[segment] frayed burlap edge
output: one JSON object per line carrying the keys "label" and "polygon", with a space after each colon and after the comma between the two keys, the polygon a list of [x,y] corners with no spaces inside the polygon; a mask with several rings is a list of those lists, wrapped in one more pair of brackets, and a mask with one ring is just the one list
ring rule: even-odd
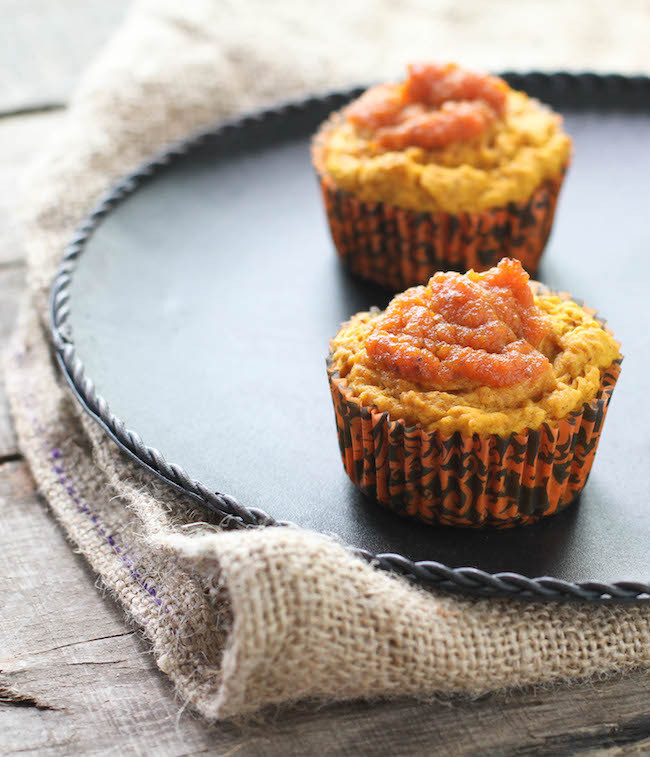
{"label": "frayed burlap edge", "polygon": [[[425,591],[359,561],[331,538],[294,529],[221,532],[193,502],[178,495],[127,459],[78,408],[54,366],[45,328],[48,285],[71,231],[107,185],[167,143],[230,113],[273,99],[344,83],[347,69],[303,33],[312,66],[297,73],[293,54],[276,60],[278,35],[286,31],[286,18],[276,17],[267,38],[250,38],[246,19],[232,8],[227,24],[215,4],[200,2],[178,9],[172,2],[141,2],[85,79],[60,130],[27,179],[31,187],[23,209],[31,288],[6,358],[7,390],[20,444],[38,486],[66,532],[123,607],[151,641],[157,664],[173,681],[181,697],[207,718],[223,718],[254,711],[266,705],[313,697],[323,700],[461,692],[476,694],[505,687],[591,677],[650,665],[650,607],[614,606],[461,599]],[[392,12],[373,3],[374,14]]]}
{"label": "frayed burlap edge", "polygon": [[453,692],[476,694],[505,687],[583,678],[650,664],[650,607],[460,599],[431,593],[367,566],[330,538],[296,529],[261,529],[225,533],[203,521],[193,502],[177,495],[126,458],[78,408],[56,374],[45,337],[32,308],[24,309],[7,357],[7,388],[21,445],[36,480],[57,518],[111,591],[151,641],[158,666],[173,679],[181,695],[206,717],[221,718],[253,711],[265,705],[309,698],[328,699],[367,698]]}

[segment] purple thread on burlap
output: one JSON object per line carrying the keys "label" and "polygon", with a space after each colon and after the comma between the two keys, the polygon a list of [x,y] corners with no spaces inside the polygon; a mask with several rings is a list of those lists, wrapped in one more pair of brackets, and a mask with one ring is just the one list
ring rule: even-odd
{"label": "purple thread on burlap", "polygon": [[[81,512],[89,516],[95,527],[115,552],[130,570],[131,575],[138,584],[165,613],[170,613],[168,609],[157,596],[156,587],[143,579],[126,554],[134,555],[132,549],[127,552],[116,544],[113,534],[108,534],[105,528],[100,524],[98,516],[91,513],[90,508],[80,500],[76,493],[73,482],[66,474],[65,468],[62,464],[63,454],[59,448],[50,448],[50,455],[53,460],[52,465],[53,470],[58,476],[58,481],[63,487]],[[46,434],[41,422],[33,415],[31,419],[32,426],[42,440],[46,450],[49,446],[46,440]],[[24,368],[24,352],[20,350],[13,354],[14,363],[20,368]],[[28,405],[33,406],[33,402],[28,401]]]}
{"label": "purple thread on burlap", "polygon": [[53,470],[58,476],[58,483],[62,486],[81,512],[88,516],[95,527],[113,550],[121,559],[129,570],[132,577],[145,592],[152,598],[154,602],[167,613],[168,609],[157,596],[157,589],[145,579],[143,579],[133,562],[127,555],[133,556],[133,550],[126,552],[116,545],[114,535],[107,533],[99,518],[79,497],[74,484],[62,464],[63,454],[59,448],[54,448],[49,452],[53,460]]}

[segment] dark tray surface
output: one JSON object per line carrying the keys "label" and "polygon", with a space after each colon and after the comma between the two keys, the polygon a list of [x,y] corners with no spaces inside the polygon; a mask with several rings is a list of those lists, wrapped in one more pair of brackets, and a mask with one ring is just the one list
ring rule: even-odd
{"label": "dark tray surface", "polygon": [[575,144],[574,159],[561,195],[555,226],[538,278],[550,287],[571,292],[604,314],[624,348],[625,359],[592,473],[579,505],[535,526],[499,532],[428,527],[396,517],[364,499],[346,477],[340,460],[324,363],[329,339],[352,312],[386,304],[391,294],[353,278],[340,266],[330,241],[308,153],[308,138],[332,104],[318,102],[202,142],[170,162],[109,212],[89,238],[72,279],[69,321],[78,357],[112,411],[144,440],[209,488],[232,495],[243,505],[261,508],[275,518],[341,536],[349,544],[373,552],[397,552],[412,560],[435,560],[451,567],[474,566],[490,573],[509,570],[529,577],[546,575],[572,582],[650,581],[650,524],[646,472],[650,441],[645,393],[650,366],[647,330],[650,234],[647,221],[650,166],[650,102],[633,110],[603,110],[587,103],[562,112]]}

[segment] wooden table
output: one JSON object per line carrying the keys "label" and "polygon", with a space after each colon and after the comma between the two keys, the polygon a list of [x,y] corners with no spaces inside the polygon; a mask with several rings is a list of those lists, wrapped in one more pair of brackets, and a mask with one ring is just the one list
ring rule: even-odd
{"label": "wooden table", "polygon": [[[409,700],[375,704],[353,703],[325,707],[303,706],[266,713],[264,722],[208,725],[190,712],[174,694],[168,681],[155,667],[147,643],[102,588],[84,560],[76,554],[35,489],[11,427],[4,392],[0,388],[0,754],[68,755],[72,754],[241,755],[345,754],[540,755],[583,753],[606,755],[650,754],[650,672],[580,686],[500,694],[473,701],[450,699],[419,703]],[[10,16],[14,25],[0,52],[12,65],[0,66],[0,344],[5,346],[24,287],[24,271],[19,236],[10,208],[19,172],[36,147],[62,118],[64,104],[78,72],[119,19],[126,2],[68,0],[65,9],[42,0],[5,0],[9,7],[0,8],[0,44]],[[75,29],[85,28],[81,43]]]}

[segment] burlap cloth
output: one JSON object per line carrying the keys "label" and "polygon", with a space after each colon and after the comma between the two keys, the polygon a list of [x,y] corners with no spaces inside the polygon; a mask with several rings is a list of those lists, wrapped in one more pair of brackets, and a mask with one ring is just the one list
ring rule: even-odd
{"label": "burlap cloth", "polygon": [[[455,57],[487,67],[589,66],[590,29],[611,37],[597,60],[601,68],[643,69],[643,3],[635,4],[638,20],[628,18],[631,35],[616,38],[609,21],[610,3],[535,4],[540,15],[532,25],[518,3],[469,4],[368,2],[338,3],[191,2],[180,4],[153,0],[135,5],[121,29],[85,77],[70,106],[65,122],[30,173],[22,205],[31,289],[6,360],[6,382],[20,443],[37,483],[63,527],[108,588],[150,639],[159,668],[172,678],[181,697],[207,718],[225,718],[270,704],[305,698],[332,699],[458,692],[478,693],[503,687],[589,677],[650,664],[650,608],[462,599],[425,591],[362,563],[333,539],[292,528],[223,532],[206,522],[207,514],[147,474],[124,456],[78,408],[54,368],[45,330],[47,287],[72,229],[111,183],[165,144],[230,114],[277,99],[395,73],[409,57]],[[508,14],[521,35],[519,39],[501,25]],[[538,35],[539,24],[553,34]]]}

